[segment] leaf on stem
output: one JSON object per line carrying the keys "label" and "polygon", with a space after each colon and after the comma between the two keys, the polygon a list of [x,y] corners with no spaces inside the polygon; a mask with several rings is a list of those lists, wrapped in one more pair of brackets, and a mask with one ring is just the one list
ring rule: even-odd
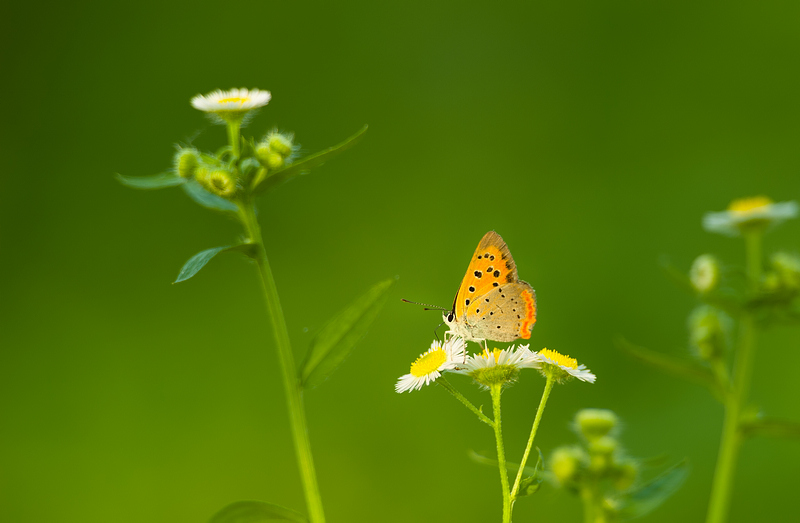
{"label": "leaf on stem", "polygon": [[167,171],[155,175],[134,177],[130,176],[125,176],[117,173],[116,176],[119,182],[128,187],[136,189],[151,190],[177,186],[185,183],[186,179],[180,177],[171,171]]}
{"label": "leaf on stem", "polygon": [[367,124],[356,133],[341,143],[319,152],[298,160],[283,168],[270,173],[254,190],[255,194],[266,192],[290,180],[299,175],[305,174],[312,168],[317,167],[333,157],[357,144],[363,137],[368,127]]}
{"label": "leaf on stem", "polygon": [[198,253],[189,259],[184,265],[174,283],[178,283],[186,280],[192,277],[204,267],[213,257],[222,252],[231,251],[238,251],[250,256],[253,248],[253,244],[245,243],[232,246],[225,246],[217,247],[205,250]]}
{"label": "leaf on stem", "polygon": [[762,418],[742,423],[741,429],[744,435],[749,436],[763,436],[775,438],[790,439],[800,439],[800,422],[771,418]]}
{"label": "leaf on stem", "polygon": [[209,523],[258,523],[266,521],[282,520],[300,523],[308,523],[307,518],[301,514],[293,510],[277,505],[269,503],[257,501],[239,501],[230,504],[219,511],[209,520]]}
{"label": "leaf on stem", "polygon": [[299,370],[300,383],[306,388],[312,388],[325,380],[349,354],[368,329],[380,310],[389,290],[397,278],[390,278],[375,285],[365,294],[348,307],[335,316],[315,337],[312,341],[311,346]]}
{"label": "leaf on stem", "polygon": [[207,191],[196,181],[190,180],[182,185],[183,190],[197,203],[207,208],[219,211],[228,212],[238,212],[237,206],[231,202]]}
{"label": "leaf on stem", "polygon": [[628,492],[622,500],[622,506],[618,514],[622,519],[631,519],[643,516],[651,512],[678,490],[688,476],[689,469],[687,460],[683,460],[652,480]]}
{"label": "leaf on stem", "polygon": [[540,449],[536,447],[538,454],[538,459],[533,471],[530,475],[522,479],[520,483],[517,498],[531,495],[535,493],[539,490],[543,480],[540,473],[544,462],[542,453]]}
{"label": "leaf on stem", "polygon": [[724,388],[720,385],[713,372],[696,364],[671,357],[631,343],[619,336],[615,341],[618,348],[629,355],[640,361],[674,375],[705,386],[719,399],[723,399],[726,393]]}

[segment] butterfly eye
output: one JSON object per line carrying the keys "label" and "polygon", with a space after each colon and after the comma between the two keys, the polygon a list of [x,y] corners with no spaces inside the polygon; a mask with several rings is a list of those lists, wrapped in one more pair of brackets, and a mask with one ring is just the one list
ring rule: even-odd
{"label": "butterfly eye", "polygon": [[454,314],[451,310],[451,312],[449,312],[447,316],[447,320],[448,322],[452,322],[454,318]]}

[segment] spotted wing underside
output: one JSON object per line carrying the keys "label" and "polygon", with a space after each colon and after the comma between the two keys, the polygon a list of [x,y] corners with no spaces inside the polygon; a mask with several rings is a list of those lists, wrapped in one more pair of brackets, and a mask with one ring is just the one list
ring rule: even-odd
{"label": "spotted wing underside", "polygon": [[536,320],[536,303],[534,290],[527,282],[519,281],[514,283],[506,283],[492,289],[488,293],[476,298],[466,309],[465,323],[468,327],[473,337],[503,342],[508,342],[520,338],[529,339]]}

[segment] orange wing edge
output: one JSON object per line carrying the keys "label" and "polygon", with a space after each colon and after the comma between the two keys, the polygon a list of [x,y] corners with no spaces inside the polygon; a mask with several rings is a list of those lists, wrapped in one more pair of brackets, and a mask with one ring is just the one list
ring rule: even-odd
{"label": "orange wing edge", "polygon": [[521,296],[525,302],[526,310],[525,318],[520,328],[519,337],[523,339],[530,339],[532,329],[536,321],[536,303],[534,290],[530,289],[523,292]]}

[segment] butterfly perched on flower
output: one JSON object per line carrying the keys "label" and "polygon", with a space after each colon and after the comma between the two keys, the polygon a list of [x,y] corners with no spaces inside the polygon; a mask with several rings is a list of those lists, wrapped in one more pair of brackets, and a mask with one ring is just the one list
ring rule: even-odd
{"label": "butterfly perched on flower", "polygon": [[462,338],[467,341],[483,343],[487,340],[507,342],[520,338],[529,339],[536,320],[536,302],[535,291],[527,282],[519,280],[515,263],[507,246],[498,233],[490,231],[484,235],[471,259],[465,275],[455,297],[452,310],[443,313],[444,321],[450,329],[445,336]]}

